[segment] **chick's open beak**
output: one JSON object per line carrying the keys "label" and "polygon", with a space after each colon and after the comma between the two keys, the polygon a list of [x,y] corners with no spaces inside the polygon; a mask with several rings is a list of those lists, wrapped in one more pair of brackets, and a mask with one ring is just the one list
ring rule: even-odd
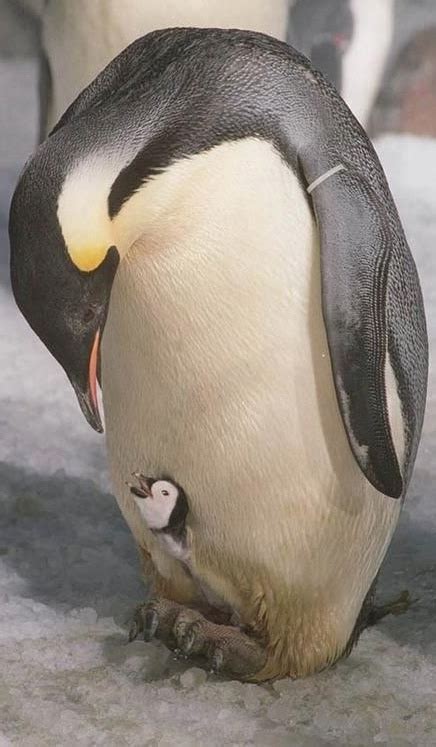
{"label": "chick's open beak", "polygon": [[131,493],[138,497],[143,498],[152,497],[151,486],[152,482],[151,479],[138,472],[134,472],[133,476],[138,480],[140,487],[138,487],[128,482],[127,484],[130,489]]}

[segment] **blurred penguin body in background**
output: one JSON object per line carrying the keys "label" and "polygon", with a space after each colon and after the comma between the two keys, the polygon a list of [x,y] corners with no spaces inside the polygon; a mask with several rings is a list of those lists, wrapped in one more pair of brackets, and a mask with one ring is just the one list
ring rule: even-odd
{"label": "blurred penguin body in background", "polygon": [[342,86],[342,79],[343,55],[350,44],[353,33],[354,22],[349,0],[325,0],[321,3],[317,0],[297,0],[290,13],[290,23],[289,40],[291,44],[312,60],[313,65],[322,71],[339,92]]}
{"label": "blurred penguin body in background", "polygon": [[371,133],[378,135],[384,132],[402,132],[427,137],[436,137],[436,25],[416,33],[399,51],[393,61],[392,68],[374,109],[371,124]]}
{"label": "blurred penguin body in background", "polygon": [[124,0],[122,4],[117,0],[47,0],[42,13],[42,38],[40,80],[41,115],[40,120],[40,140],[44,138],[71,102],[114,57],[135,39],[153,30],[170,27],[185,26],[236,28],[260,31],[280,39],[285,39],[289,0],[182,0],[167,0],[163,3],[156,0]]}
{"label": "blurred penguin body in background", "polygon": [[352,41],[344,56],[343,65],[343,80],[340,92],[346,102],[362,125],[366,127],[379,89],[381,85],[386,64],[392,43],[394,11],[394,0],[350,0],[354,22],[354,29]]}
{"label": "blurred penguin body in background", "polygon": [[314,66],[321,70],[337,89],[362,125],[366,127],[376,97],[381,83],[392,40],[394,8],[394,0],[311,0],[297,0],[290,13],[290,40],[293,45],[311,59]]}

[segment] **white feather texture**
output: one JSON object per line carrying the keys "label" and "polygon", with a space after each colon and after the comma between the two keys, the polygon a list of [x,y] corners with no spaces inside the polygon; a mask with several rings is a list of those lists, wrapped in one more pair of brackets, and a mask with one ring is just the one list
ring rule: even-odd
{"label": "white feather texture", "polygon": [[[180,161],[147,184],[126,203],[113,226],[124,257],[115,280],[102,352],[104,405],[111,472],[122,510],[140,546],[148,547],[160,572],[169,579],[177,573],[174,563],[151,541],[124,481],[139,464],[146,474],[175,473],[190,497],[193,566],[209,588],[244,614],[256,603],[242,591],[248,587],[273,616],[274,635],[287,636],[296,669],[310,671],[345,646],[366,593],[386,551],[399,514],[399,501],[383,498],[364,478],[351,454],[335,396],[321,308],[318,238],[311,211],[298,181],[270,144],[254,139],[221,145],[201,155]],[[299,654],[321,660],[296,664]]]}

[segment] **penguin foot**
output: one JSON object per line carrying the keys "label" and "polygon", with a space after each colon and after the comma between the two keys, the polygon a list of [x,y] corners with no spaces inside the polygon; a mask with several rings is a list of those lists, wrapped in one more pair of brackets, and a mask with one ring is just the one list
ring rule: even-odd
{"label": "penguin foot", "polygon": [[262,668],[266,660],[266,654],[260,644],[237,627],[217,624],[205,618],[200,612],[163,598],[154,598],[137,608],[129,631],[129,641],[133,641],[141,633],[145,641],[149,641],[154,637],[160,640],[180,658],[198,658],[200,663],[211,672],[227,674],[242,678],[250,677]]}
{"label": "penguin foot", "polygon": [[390,614],[397,615],[405,614],[418,600],[416,599],[412,599],[408,590],[403,590],[398,597],[383,605],[373,605],[368,615],[367,626],[368,627],[375,625],[383,618]]}
{"label": "penguin foot", "polygon": [[140,604],[136,609],[130,627],[128,637],[129,642],[133,642],[140,634],[146,642],[150,641],[155,637],[164,642],[168,648],[173,650],[177,648],[177,642],[173,634],[173,629],[177,618],[181,611],[186,608],[179,604],[161,597],[155,597],[145,603]]}
{"label": "penguin foot", "polygon": [[185,657],[199,657],[207,662],[205,666],[213,673],[224,673],[243,678],[253,675],[262,668],[266,660],[266,654],[260,644],[237,627],[215,624],[193,610],[185,609],[177,619],[174,631],[179,644],[179,649]]}

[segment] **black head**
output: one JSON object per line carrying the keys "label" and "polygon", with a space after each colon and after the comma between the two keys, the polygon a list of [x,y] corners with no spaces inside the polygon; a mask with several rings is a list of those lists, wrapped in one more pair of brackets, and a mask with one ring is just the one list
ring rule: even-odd
{"label": "black head", "polygon": [[119,263],[119,255],[115,247],[110,247],[100,265],[92,271],[82,271],[76,267],[68,253],[57,216],[57,206],[61,180],[60,173],[52,174],[39,157],[25,169],[14,194],[10,210],[9,229],[11,253],[11,279],[13,292],[18,306],[30,325],[64,369],[74,389],[83,412],[89,423],[98,431],[102,431],[96,396],[96,379],[99,343],[106,319],[112,283]]}

